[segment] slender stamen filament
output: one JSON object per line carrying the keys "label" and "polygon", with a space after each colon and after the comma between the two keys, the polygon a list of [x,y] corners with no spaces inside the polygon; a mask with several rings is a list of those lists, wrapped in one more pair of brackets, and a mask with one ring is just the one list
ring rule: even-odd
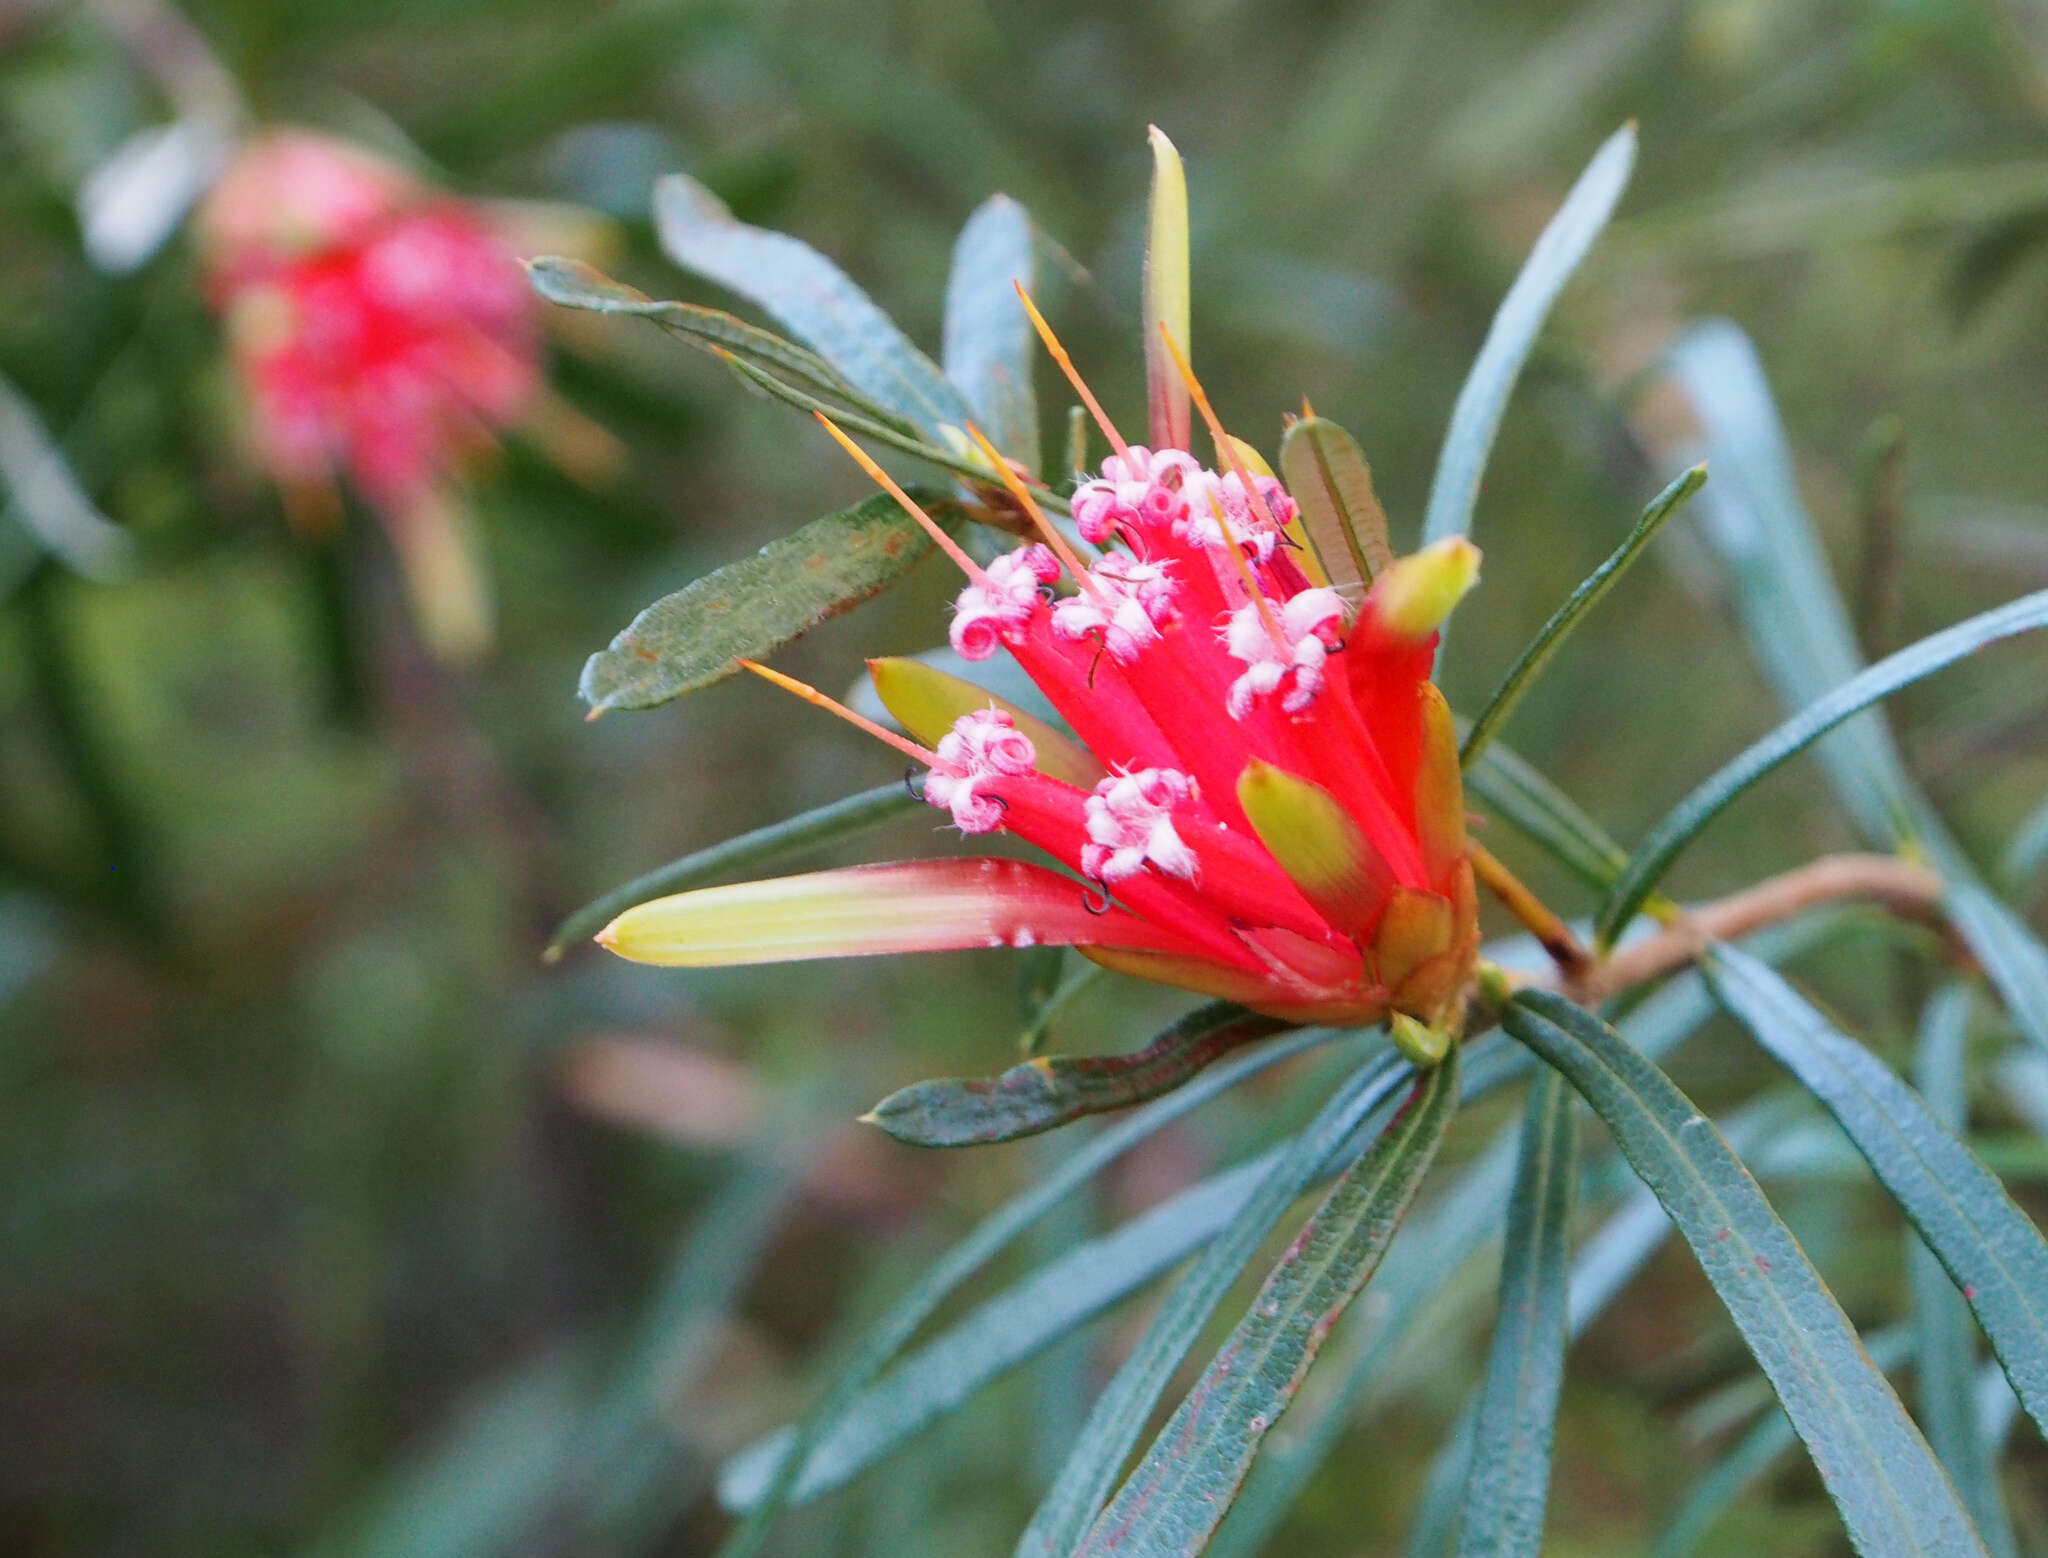
{"label": "slender stamen filament", "polygon": [[1254,511],[1267,527],[1278,534],[1282,530],[1231,439],[1227,435],[1209,400],[1168,327],[1162,322],[1160,331],[1176,367],[1198,408],[1212,437],[1218,455],[1238,478]]}
{"label": "slender stamen filament", "polygon": [[1142,479],[1142,473],[1130,468],[1129,447],[1078,373],[1070,357],[1020,282],[1016,284],[1016,291],[1035,329],[1049,353],[1082,400],[1134,479]]}
{"label": "slender stamen filament", "polygon": [[894,498],[902,508],[924,528],[936,544],[976,583],[985,583],[985,571],[857,444],[823,412],[813,412],[816,419],[862,468],[866,474]]}
{"label": "slender stamen filament", "polygon": [[1037,504],[1015,472],[978,427],[970,422],[965,430],[994,464],[1003,483],[1046,539],[1051,549],[1073,576],[1082,590],[1099,602],[1106,602],[1106,596],[1088,569],[1057,528]]}
{"label": "slender stamen filament", "polygon": [[886,743],[928,768],[939,767],[940,760],[935,752],[864,717],[809,685],[743,656],[736,663],[806,702],[830,712],[868,734]]}
{"label": "slender stamen filament", "polygon": [[1232,558],[1269,637],[1284,662],[1291,656],[1293,649],[1273,608],[1262,589],[1243,550],[1230,534],[1231,523],[1220,501],[1212,489],[1209,494],[1210,506],[1222,538],[1222,548]]}

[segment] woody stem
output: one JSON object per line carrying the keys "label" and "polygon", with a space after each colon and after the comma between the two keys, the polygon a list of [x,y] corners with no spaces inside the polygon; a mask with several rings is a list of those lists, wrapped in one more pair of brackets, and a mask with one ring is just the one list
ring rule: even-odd
{"label": "woody stem", "polygon": [[1489,851],[1475,842],[1468,845],[1475,876],[1528,932],[1535,937],[1555,963],[1562,979],[1569,984],[1581,981],[1595,970],[1595,962],[1566,922]]}
{"label": "woody stem", "polygon": [[1576,979],[1567,975],[1559,981],[1573,998],[1589,1005],[1690,964],[1710,942],[1734,939],[1828,903],[1850,900],[1870,901],[1903,918],[1939,925],[1943,885],[1936,873],[1896,857],[1863,853],[1845,853],[1821,858],[1722,899],[1681,914],[1669,929],[1616,951]]}

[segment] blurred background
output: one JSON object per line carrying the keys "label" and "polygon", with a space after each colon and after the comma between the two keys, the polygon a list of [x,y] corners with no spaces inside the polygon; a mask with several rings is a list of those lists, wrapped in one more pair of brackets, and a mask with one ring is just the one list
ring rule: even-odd
{"label": "blurred background", "polygon": [[[891,757],[750,683],[587,724],[574,694],[579,665],[652,598],[864,493],[862,480],[815,431],[645,325],[563,313],[543,319],[553,418],[474,467],[463,491],[497,620],[489,651],[452,665],[424,637],[387,529],[361,500],[310,538],[257,463],[177,188],[208,142],[135,172],[136,136],[223,108],[323,128],[502,212],[528,249],[571,247],[656,296],[724,302],[662,261],[647,218],[651,180],[675,169],[832,256],[933,348],[952,234],[991,191],[1014,194],[1042,229],[1057,322],[1107,404],[1135,421],[1143,398],[1136,300],[1148,122],[1174,135],[1190,167],[1197,360],[1227,422],[1269,450],[1302,396],[1361,438],[1400,541],[1412,540],[1448,410],[1501,292],[1592,147],[1634,117],[1643,149],[1621,216],[1568,294],[1509,414],[1477,516],[1487,579],[1462,612],[1443,680],[1468,711],[1660,483],[1641,450],[1658,414],[1630,385],[1682,322],[1725,313],[1756,338],[1795,443],[1801,481],[1873,654],[2048,580],[2048,17],[2033,0],[1387,0],[1383,3],[1001,0],[345,0],[13,1],[0,7],[0,1121],[0,1553],[708,1553],[728,1525],[707,1492],[718,1459],[810,1401],[834,1352],[970,1223],[1066,1148],[1058,1141],[922,1156],[846,1122],[917,1076],[997,1070],[1016,1056],[1017,965],[1003,953],[692,976],[540,951],[567,910],[682,852],[891,778]],[[1519,712],[1508,737],[1625,842],[1777,715],[1696,539],[1675,526]],[[1560,1555],[1640,1552],[1727,1426],[1697,1408],[1745,1364],[1688,1257],[1669,1250],[1572,1354],[1549,1530]],[[790,1517],[778,1553],[1006,1552],[1142,1304],[1051,1353],[855,1487]],[[2030,648],[1959,668],[1892,705],[1909,763],[1985,860],[2048,790],[2048,679]],[[1483,1306],[1432,1331],[1400,1402],[1346,1445],[1286,1529],[1286,1552],[1392,1551],[1436,1442],[1483,1360]],[[1894,1214],[1853,1181],[1771,1188],[1858,1320],[1895,1316],[1904,1286]],[[1674,885],[1711,894],[1851,840],[1819,777],[1798,767],[1686,859]],[[1148,1144],[1046,1237],[1068,1240],[1184,1184],[1261,1124],[1254,1091]],[[826,688],[942,636],[948,580],[931,568],[782,657]],[[1846,1552],[1820,1484],[1802,1462],[1766,1478],[1715,1533],[1714,1552]],[[1897,1044],[1905,972],[1868,946],[1801,969],[1868,1038]],[[1061,1018],[1056,1049],[1129,1048],[1185,1003],[1105,982]],[[1762,1070],[1718,1029],[1690,1046],[1676,1073],[1704,1101],[1743,1097]],[[2048,1455],[2019,1447],[2021,1534],[2048,1543]],[[819,860],[946,847],[921,817]],[[1575,913],[1589,901],[1510,837],[1499,847]],[[1049,445],[1066,400],[1041,376]]]}

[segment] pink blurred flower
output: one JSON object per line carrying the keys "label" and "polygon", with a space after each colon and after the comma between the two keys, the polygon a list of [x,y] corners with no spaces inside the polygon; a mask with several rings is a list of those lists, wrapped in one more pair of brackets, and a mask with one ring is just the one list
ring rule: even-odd
{"label": "pink blurred flower", "polygon": [[488,596],[463,534],[466,516],[453,491],[463,473],[533,407],[541,385],[535,307],[517,259],[475,210],[348,144],[302,130],[276,130],[248,143],[216,185],[198,216],[210,299],[225,321],[232,358],[248,404],[254,447],[302,528],[317,527],[335,512],[335,483],[344,477],[387,519],[431,642],[451,659],[478,653],[489,640]]}

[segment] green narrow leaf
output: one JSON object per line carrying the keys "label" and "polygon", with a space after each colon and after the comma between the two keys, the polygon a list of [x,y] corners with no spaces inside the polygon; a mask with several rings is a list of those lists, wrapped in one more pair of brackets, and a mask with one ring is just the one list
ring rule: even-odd
{"label": "green narrow leaf", "polygon": [[1522,1125],[1515,1184],[1509,1200],[1500,1283],[1499,1317],[1481,1391],[1458,1550],[1461,1555],[1534,1555],[1541,1551],[1556,1409],[1562,1383],[1567,1329],[1568,1242],[1576,1166],[1578,1119],[1562,1075],[1545,1069],[1532,1088]]}
{"label": "green narrow leaf", "polygon": [[1681,851],[1733,800],[1783,762],[1859,711],[1999,640],[2048,626],[2048,591],[2040,591],[1968,619],[1885,658],[1817,699],[1711,776],[1658,823],[1632,857],[1601,909],[1596,925],[1602,945],[1611,945]]}
{"label": "green narrow leaf", "polygon": [[[1581,1248],[1570,1270],[1566,1307],[1568,1340],[1576,1341],[1628,1284],[1672,1233],[1672,1223],[1655,1194],[1640,1185]],[[1453,1549],[1462,1512],[1480,1393],[1476,1387],[1431,1468],[1405,1550],[1405,1558],[1441,1558]],[[1716,1126],[1739,1156],[1784,1140],[1784,1095],[1765,1095],[1728,1116]],[[1711,1005],[1695,977],[1695,1009],[1704,1017]],[[1581,1177],[1590,1184],[1607,1175],[1606,1166]],[[1795,1442],[1787,1423],[1785,1443]],[[1868,1172],[1857,1158],[1858,1175]],[[1803,1093],[1790,1100],[1804,1103]]]}
{"label": "green narrow leaf", "polygon": [[334,1530],[310,1546],[308,1558],[371,1558],[400,1552],[415,1558],[489,1558],[525,1546],[553,1503],[558,1467],[574,1456],[591,1361],[585,1349],[569,1346],[550,1352],[476,1394],[452,1412],[433,1443],[388,1474],[365,1508],[349,1512]]}
{"label": "green narrow leaf", "polygon": [[1706,467],[1697,465],[1680,476],[1650,503],[1625,541],[1573,591],[1524,650],[1466,734],[1460,750],[1461,763],[1469,768],[1573,629],[1608,592],[1661,528],[1707,481]]}
{"label": "green narrow leaf", "polygon": [[1344,429],[1320,417],[1304,417],[1286,430],[1279,451],[1280,472],[1287,490],[1298,502],[1303,529],[1334,586],[1367,585],[1394,560],[1385,515],[1374,490],[1370,468],[1358,444]]}
{"label": "green narrow leaf", "polygon": [[[978,1393],[983,1387],[1167,1271],[1230,1225],[1278,1157],[1270,1151],[1199,1182],[1112,1230],[1067,1251],[983,1304],[904,1360],[848,1405],[831,1433],[818,1441],[791,1499],[802,1503],[841,1486]],[[732,1456],[721,1473],[718,1493],[727,1508],[744,1511],[757,1503],[794,1431],[784,1427]]]}
{"label": "green narrow leaf", "polygon": [[[931,544],[924,531],[886,494],[877,494],[852,508],[817,520],[763,547],[755,556],[724,566],[645,608],[605,649],[589,657],[578,690],[594,711],[651,708],[735,674],[738,658],[765,656],[824,620],[879,593],[921,559]],[[913,494],[941,524],[960,513],[958,506],[934,494]]]}
{"label": "green narrow leaf", "polygon": [[[1710,320],[1689,331],[1667,354],[1670,369],[1698,409],[1717,476],[1699,510],[1734,579],[1734,602],[1759,660],[1789,707],[1811,706],[1853,678],[1861,663],[1856,638],[1809,514],[1799,497],[1789,445],[1755,349],[1739,328],[1724,320]],[[1890,844],[1915,843],[1951,884],[1947,913],[2000,991],[2017,1023],[2037,1042],[2048,1047],[2048,949],[1977,881],[1975,869],[1910,779],[1881,717],[1853,718],[1818,748],[1824,770],[1865,836]]]}
{"label": "green narrow leaf", "polygon": [[[1761,363],[1748,337],[1734,324],[1716,318],[1691,327],[1667,352],[1666,365],[1697,411],[1715,481],[1694,510],[1732,575],[1731,600],[1759,660],[1788,708],[1810,705],[1855,675],[1862,663],[1852,625],[1797,487],[1792,454]],[[1922,812],[1889,733],[1878,715],[1848,723],[1821,747],[1818,754],[1838,793],[1867,837],[1888,842]]]}
{"label": "green narrow leaf", "polygon": [[1403,1111],[1360,1162],[1338,1180],[1262,1286],[1250,1307],[1080,1547],[1076,1558],[1102,1554],[1169,1555],[1199,1552],[1227,1512],[1267,1434],[1292,1402],[1330,1330],[1371,1278],[1435,1155],[1459,1101],[1459,1048],[1453,1046],[1443,1062],[1420,1081]]}
{"label": "green narrow leaf", "polygon": [[556,305],[590,312],[646,319],[710,355],[739,354],[806,384],[818,394],[849,402],[874,417],[893,423],[903,433],[915,433],[916,427],[863,396],[822,358],[774,333],[745,322],[724,311],[673,301],[659,301],[610,277],[583,261],[557,256],[544,256],[524,262],[529,282],[540,297]]}
{"label": "green narrow leaf", "polygon": [[1497,1231],[1514,1170],[1514,1141],[1504,1132],[1476,1162],[1465,1168],[1448,1192],[1416,1216],[1413,1226],[1393,1247],[1374,1281],[1372,1302],[1359,1312],[1291,1415],[1288,1432],[1271,1441],[1254,1466],[1228,1518],[1207,1547],[1211,1558],[1249,1558],[1268,1550],[1269,1541],[1351,1427],[1359,1403],[1397,1363],[1414,1323],[1440,1301],[1444,1288]]}
{"label": "green narrow leaf", "polygon": [[1546,777],[1497,741],[1488,743],[1464,776],[1467,788],[1545,850],[1557,862],[1589,886],[1604,892],[1615,886],[1628,862],[1627,852]]}
{"label": "green narrow leaf", "polygon": [[1852,1325],[1732,1150],[1666,1076],[1594,1016],[1547,992],[1524,991],[1510,1003],[1502,1019],[1508,1031],[1564,1074],[1600,1116],[1640,1177],[1659,1195],[1764,1371],[1808,1450],[1858,1549],[1869,1556],[1978,1554],[1984,1551],[1953,1488],[1883,1375],[1872,1365]]}
{"label": "green narrow leaf", "polygon": [[39,547],[85,578],[111,582],[129,575],[138,559],[130,531],[101,514],[78,481],[62,450],[43,425],[30,400],[5,377],[0,377],[0,488],[12,499],[8,512]]}
{"label": "green narrow leaf", "polygon": [[[1028,1057],[1035,1056],[1044,1044],[1053,1024],[1071,1003],[1108,975],[1110,970],[1098,964],[1082,961],[1072,974],[1026,1013],[1019,1035],[1019,1050]],[[1057,966],[1064,967],[1067,961],[1063,958]]]}
{"label": "green narrow leaf", "polygon": [[1974,880],[1952,881],[1944,896],[1943,911],[1976,955],[2018,1028],[2038,1045],[2048,1050],[2048,951],[2010,908]]}
{"label": "green narrow leaf", "polygon": [[2048,800],[2044,800],[2015,831],[2008,843],[2001,859],[2001,870],[2005,880],[2016,893],[2027,887],[2048,861]]}
{"label": "green narrow leaf", "polygon": [[1262,1049],[1225,1060],[1189,1084],[1109,1126],[1063,1159],[1055,1169],[986,1219],[934,1263],[915,1286],[864,1334],[825,1390],[819,1402],[783,1443],[738,1536],[748,1539],[737,1551],[755,1550],[794,1493],[817,1445],[828,1441],[844,1414],[909,1340],[959,1286],[1068,1194],[1151,1135],[1254,1074],[1335,1038],[1329,1030],[1311,1029],[1284,1036]]}
{"label": "green narrow leaf", "polygon": [[711,883],[723,876],[856,835],[919,809],[922,804],[900,783],[864,791],[693,852],[636,878],[578,908],[558,925],[542,957],[555,962],[569,946],[587,939],[627,909],[652,899]]}
{"label": "green narrow leaf", "polygon": [[1024,206],[1000,193],[978,207],[961,230],[954,246],[946,295],[942,357],[945,373],[972,406],[981,428],[998,450],[1035,473],[1040,465],[1040,438],[1032,371],[1036,338],[1016,291],[1017,284],[1035,291],[1035,244],[1033,227]]}
{"label": "green narrow leaf", "polygon": [[[792,1496],[799,1503],[840,1486],[970,1398],[994,1379],[1154,1279],[1227,1227],[1277,1159],[1277,1148],[1212,1176],[1111,1231],[1069,1251],[987,1301],[861,1392],[818,1443]],[[1427,1302],[1438,1285],[1396,1272],[1422,1246],[1431,1272],[1449,1249],[1468,1253],[1492,1226],[1505,1195],[1513,1159],[1499,1153],[1497,1165],[1474,1175],[1430,1214],[1429,1230],[1397,1245],[1376,1285],[1389,1316],[1401,1310],[1400,1294],[1414,1294],[1413,1308]],[[1670,1228],[1653,1197],[1617,1216],[1586,1248],[1574,1273],[1572,1301],[1575,1328],[1611,1296]],[[1694,973],[1675,980],[1630,1018],[1629,1036],[1648,1053],[1662,1054],[1715,1010]],[[1495,1033],[1467,1043],[1460,1090],[1466,1105],[1512,1083],[1537,1066],[1527,1052]],[[757,1503],[793,1433],[785,1427],[727,1461],[719,1492],[727,1507],[745,1511]],[[1808,950],[1848,922],[1838,912],[1789,924],[1758,940],[1776,958]],[[1191,1086],[1207,1090],[1219,1072],[1299,1052],[1302,1035],[1288,1035],[1266,1050],[1227,1060]],[[1254,1483],[1277,1455],[1292,1456],[1298,1438],[1272,1449],[1254,1469]],[[1404,1322],[1392,1319],[1389,1333],[1397,1342]]]}
{"label": "green narrow leaf", "polygon": [[[1081,1431],[1098,1384],[1095,1338],[1085,1324],[1077,1324],[1053,1340],[1024,1383],[1029,1395],[1026,1417],[1032,1428],[1021,1469],[1034,1485],[1051,1479]],[[1102,1231],[1100,1214],[1107,1197],[1101,1185],[1085,1187],[1025,1234],[1019,1254],[1036,1268],[1061,1259],[1068,1250],[1090,1242]],[[1063,1140],[1043,1139],[1027,1149],[1033,1175],[1051,1172],[1071,1146]],[[878,1479],[873,1495],[882,1497],[894,1479]],[[919,1538],[906,1531],[901,1550],[914,1550]]]}
{"label": "green narrow leaf", "polygon": [[2048,1243],[1987,1169],[1880,1060],[1835,1028],[1781,976],[1738,949],[1715,947],[1702,963],[1713,991],[1732,1015],[1831,1112],[1952,1278],[1982,1326],[2023,1404],[2038,1423],[2048,1424]]}
{"label": "green narrow leaf", "polygon": [[[1936,1254],[1922,1237],[1908,1235],[1907,1257],[1916,1336],[1918,1417],[1935,1452],[1949,1472],[1994,1558],[2017,1558],[2016,1540],[1998,1481],[1996,1452],[1981,1432],[1976,1403],[1976,1343],[1971,1311]],[[1971,1004],[1970,988],[1958,979],[1938,990],[1923,1012],[1917,1044],[1915,1082],[1930,1115],[1943,1130],[1960,1139],[1967,1135],[1966,1056]]]}
{"label": "green narrow leaf", "polygon": [[1222,1001],[1202,1007],[1170,1026],[1143,1049],[1124,1055],[1037,1058],[990,1078],[927,1080],[896,1091],[862,1117],[905,1144],[927,1147],[959,1147],[1008,1141],[1053,1129],[1088,1115],[1125,1108],[1169,1092],[1233,1049],[1283,1030],[1289,1024]]}
{"label": "green narrow leaf", "polygon": [[[1641,1191],[1610,1217],[1581,1250],[1569,1273],[1566,1301],[1567,1338],[1575,1340],[1622,1290],[1671,1233],[1671,1222],[1652,1193]],[[1405,1549],[1406,1558],[1442,1558],[1454,1549],[1466,1500],[1465,1487],[1472,1466],[1480,1390],[1476,1387],[1432,1464]]]}
{"label": "green narrow leaf", "polygon": [[1026,948],[1014,961],[1016,968],[1016,1009],[1019,1019],[1027,1025],[1033,1025],[1061,987],[1067,962],[1067,948],[1060,946]]}
{"label": "green narrow leaf", "polygon": [[1413,1074],[1410,1066],[1396,1055],[1386,1054],[1358,1070],[1286,1147],[1227,1230],[1213,1240],[1168,1295],[1157,1316],[1096,1403],[1081,1436],[1017,1546],[1021,1558],[1068,1558],[1093,1522],[1153,1408],[1208,1317],[1288,1207],[1314,1179],[1325,1161]]}
{"label": "green narrow leaf", "polygon": [[[1438,1301],[1444,1287],[1500,1224],[1512,1179],[1515,1144],[1504,1132],[1442,1199],[1417,1217],[1418,1226],[1395,1246],[1376,1281],[1373,1318],[1339,1341],[1339,1354],[1324,1367],[1332,1386],[1296,1408],[1290,1434],[1268,1447],[1210,1550],[1211,1558],[1249,1558],[1260,1552],[1345,1434],[1361,1402],[1399,1360],[1409,1327]],[[1639,1052],[1654,1059],[1668,1053],[1718,1011],[1699,974],[1690,971],[1669,981],[1624,1022],[1629,1041]],[[1541,1064],[1524,1052],[1518,1067],[1495,1063],[1495,1056],[1521,1046],[1495,1043],[1505,1035],[1491,1035],[1465,1046],[1465,1102],[1532,1070]],[[1838,912],[1780,926],[1755,941],[1762,956],[1791,957],[1825,942],[1849,922]],[[1596,1265],[1572,1305],[1602,1303],[1627,1275],[1625,1247],[1618,1234],[1611,1261]],[[1648,1237],[1639,1223],[1633,1237]]]}
{"label": "green narrow leaf", "polygon": [[[1227,1226],[1276,1159],[1277,1149],[1218,1173],[1043,1267],[987,1302],[893,1369],[847,1409],[829,1438],[820,1443],[796,1491],[799,1502],[840,1486],[1015,1366],[1168,1269]],[[1574,1332],[1606,1303],[1670,1230],[1656,1199],[1646,1193],[1588,1242],[1574,1271],[1571,1297]],[[1715,1011],[1696,975],[1688,974],[1647,1003],[1630,1021],[1631,1040],[1650,1053],[1662,1053]],[[1467,1105],[1516,1081],[1539,1065],[1523,1048],[1495,1033],[1465,1044],[1461,1096]],[[728,1508],[751,1508],[791,1431],[784,1428],[729,1460],[719,1486]],[[1431,1213],[1431,1234],[1396,1247],[1377,1286],[1380,1293],[1434,1290],[1392,1275],[1407,1250],[1423,1242],[1435,1257],[1446,1246],[1469,1250],[1472,1242],[1456,1231],[1471,1222],[1448,1203]],[[1844,923],[1839,913],[1789,924],[1760,939],[1773,956],[1792,956],[1813,946]],[[1512,1162],[1503,1154],[1496,1171],[1476,1174],[1475,1217],[1497,1216]],[[1746,1129],[1738,1117],[1730,1131]]]}
{"label": "green narrow leaf", "polygon": [[1426,545],[1469,530],[1486,462],[1513,387],[1554,302],[1612,215],[1630,175],[1637,145],[1633,123],[1611,135],[1591,160],[1543,232],[1495,315],[1486,340],[1458,396],[1440,453],[1426,511],[1421,542]]}
{"label": "green narrow leaf", "polygon": [[[904,434],[892,422],[830,404],[743,357],[731,353],[722,360],[745,389],[808,413],[828,416],[846,433],[856,434],[972,480],[987,481],[993,475],[986,463],[973,453],[956,453],[953,445],[942,446],[923,433]],[[1064,500],[1042,494],[1041,506],[1064,512]]]}
{"label": "green narrow leaf", "polygon": [[943,444],[943,427],[963,428],[972,415],[960,392],[863,291],[820,254],[793,237],[739,223],[710,190],[679,173],[659,179],[652,194],[656,234],[666,255],[678,264],[756,303],[814,350],[859,391]]}
{"label": "green narrow leaf", "polygon": [[[1665,1528],[1651,1554],[1651,1558],[1688,1558],[1740,1495],[1798,1443],[1798,1436],[1783,1411],[1774,1407],[1698,1481]],[[1895,1371],[1911,1357],[1910,1335],[1904,1327],[1874,1333],[1867,1341],[1872,1362],[1888,1373]]]}

